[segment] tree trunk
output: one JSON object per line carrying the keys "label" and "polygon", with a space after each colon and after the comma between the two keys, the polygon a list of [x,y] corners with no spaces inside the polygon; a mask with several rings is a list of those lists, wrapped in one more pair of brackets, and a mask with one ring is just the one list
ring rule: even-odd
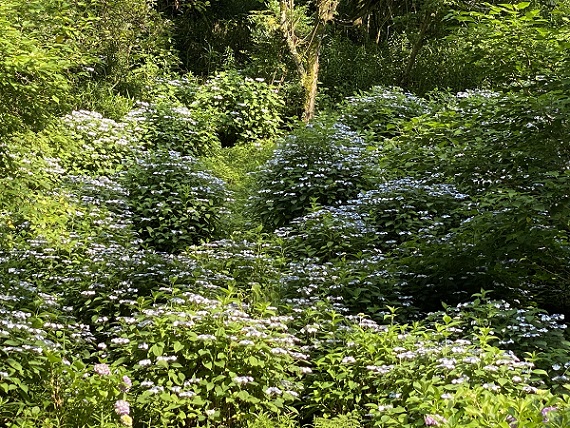
{"label": "tree trunk", "polygon": [[[339,2],[335,0],[316,0],[317,11],[314,26],[307,40],[300,37],[295,33],[296,25],[292,18],[295,7],[294,0],[280,0],[280,25],[281,31],[294,63],[303,88],[303,108],[302,119],[305,123],[309,121],[315,116],[315,107],[318,88],[319,64],[320,49],[326,28],[326,24],[333,20]],[[304,52],[300,47],[306,47]]]}
{"label": "tree trunk", "polygon": [[318,88],[319,65],[320,41],[319,41],[317,46],[313,47],[314,51],[309,54],[307,60],[307,66],[305,75],[303,79],[304,98],[302,119],[304,122],[308,122],[314,118],[315,112],[316,99]]}
{"label": "tree trunk", "polygon": [[417,56],[424,45],[426,35],[428,31],[433,19],[433,15],[428,12],[425,18],[422,22],[420,26],[418,37],[412,47],[412,49],[406,65],[398,85],[404,88],[408,85],[411,72],[416,61]]}

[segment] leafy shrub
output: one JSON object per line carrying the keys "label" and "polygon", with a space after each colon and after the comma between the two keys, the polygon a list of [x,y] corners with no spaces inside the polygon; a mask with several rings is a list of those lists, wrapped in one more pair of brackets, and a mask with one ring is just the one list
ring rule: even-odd
{"label": "leafy shrub", "polygon": [[0,211],[7,213],[11,212],[15,215],[11,223],[18,224],[20,215],[15,213],[23,208],[24,201],[35,193],[53,189],[61,180],[62,168],[58,159],[54,158],[54,150],[49,140],[31,131],[26,131],[19,133],[14,133],[9,137],[0,140],[0,180],[3,190],[0,194]]}
{"label": "leafy shrub", "polygon": [[[555,405],[561,412],[556,417],[560,424],[569,418],[567,405],[562,401],[555,404],[556,399],[545,390],[533,386],[533,364],[519,360],[515,355],[490,345],[492,338],[491,329],[481,328],[476,331],[472,339],[449,340],[456,326],[449,320],[427,331],[422,325],[406,326],[394,324],[383,326],[361,317],[352,317],[353,321],[360,325],[350,324],[344,328],[342,320],[332,318],[329,324],[321,322],[320,327],[313,330],[313,343],[321,343],[312,359],[314,365],[307,397],[307,410],[326,415],[337,415],[358,409],[361,414],[367,413],[366,425],[381,427],[447,426],[447,422],[452,426],[498,426],[510,415],[518,420],[528,420],[536,426],[542,426],[542,409]],[[496,406],[496,400],[501,400],[502,407]]]}
{"label": "leafy shrub", "polygon": [[128,95],[117,93],[116,88],[111,83],[93,80],[89,80],[81,84],[81,90],[76,95],[76,101],[75,106],[81,106],[82,110],[98,112],[106,118],[112,119],[116,121],[121,121],[129,112],[135,108],[136,101]]}
{"label": "leafy shrub", "polygon": [[179,251],[192,244],[198,243],[202,240],[208,240],[221,234],[221,220],[225,212],[223,208],[229,196],[225,188],[225,183],[200,169],[196,159],[188,156],[182,156],[175,151],[151,153],[138,160],[124,175],[123,180],[129,193],[129,202],[133,215],[133,224],[145,243],[161,251]]}
{"label": "leafy shrub", "polygon": [[458,225],[464,215],[466,195],[459,193],[452,185],[436,184],[427,184],[419,180],[406,178],[391,181],[378,185],[376,189],[364,191],[341,207],[324,207],[306,215],[293,220],[289,226],[278,229],[275,233],[283,239],[282,243],[286,250],[297,257],[318,257],[325,260],[341,257],[357,257],[361,251],[375,249],[390,250],[411,239],[431,241],[445,234],[451,228]]}
{"label": "leafy shrub", "polygon": [[391,137],[401,133],[401,124],[413,118],[427,114],[431,111],[429,103],[425,100],[405,92],[399,88],[387,88],[377,86],[357,96],[347,98],[342,110],[341,122],[358,131],[369,133],[377,137]]}
{"label": "leafy shrub", "polygon": [[94,176],[111,175],[123,169],[134,157],[134,150],[141,145],[140,139],[136,134],[141,131],[131,124],[123,122],[119,122],[103,117],[100,113],[87,111],[73,111],[72,113],[63,117],[60,125],[49,128],[45,133],[45,137],[50,139],[62,166],[70,174],[85,174]]}
{"label": "leafy shrub", "polygon": [[284,416],[277,418],[272,418],[268,415],[262,413],[255,416],[255,420],[249,421],[247,427],[250,428],[296,428],[297,425],[294,420],[290,417]]}
{"label": "leafy shrub", "polygon": [[[73,362],[58,359],[50,355],[51,365],[49,373],[50,377],[46,383],[47,392],[51,394],[52,405],[42,410],[37,406],[25,408],[11,426],[31,427],[40,425],[49,426],[56,424],[63,426],[98,426],[108,428],[113,428],[119,426],[132,426],[132,419],[129,415],[130,407],[127,394],[131,384],[130,377],[125,374],[125,369],[118,367],[110,367],[106,364],[87,364],[76,358]],[[36,404],[43,406],[45,402]]]}
{"label": "leafy shrub", "polygon": [[161,150],[171,150],[176,151],[186,156],[198,156],[212,154],[221,145],[216,133],[215,120],[216,115],[209,109],[202,110],[200,109],[190,110],[182,105],[177,105],[170,101],[151,104],[147,103],[139,103],[139,108],[130,112],[126,119],[138,124],[142,129],[143,138],[149,148]]}
{"label": "leafy shrub", "polygon": [[269,230],[285,225],[293,219],[306,214],[315,203],[324,206],[339,205],[356,196],[360,190],[368,188],[375,169],[374,156],[367,148],[363,140],[345,126],[340,124],[329,124],[317,123],[299,129],[291,135],[277,148],[272,159],[254,173],[255,189],[249,201],[252,212],[261,220],[265,228]]}
{"label": "leafy shrub", "polygon": [[487,291],[475,295],[473,300],[454,306],[445,305],[445,311],[430,314],[428,319],[437,322],[446,317],[451,316],[458,329],[454,333],[455,339],[481,327],[492,329],[497,341],[497,346],[513,351],[518,356],[532,356],[533,361],[537,367],[546,371],[547,375],[545,379],[548,383],[564,383],[569,379],[565,376],[570,367],[566,357],[570,346],[566,332],[568,326],[563,323],[564,315],[558,314],[550,315],[546,312],[534,307],[522,307],[518,305],[513,305],[503,300],[492,300],[487,297]]}
{"label": "leafy shrub", "polygon": [[147,307],[133,317],[125,318],[111,350],[112,355],[133,366],[133,376],[140,381],[134,383],[134,391],[137,395],[137,411],[134,417],[146,426],[155,426],[159,423],[171,426],[186,426],[190,424],[205,424],[242,426],[257,413],[266,412],[276,416],[299,396],[300,390],[301,367],[306,356],[299,352],[295,344],[297,339],[286,332],[289,318],[277,316],[271,311],[255,315],[247,314],[247,309],[231,299],[225,301],[211,300],[189,292],[174,292],[167,306]]}
{"label": "leafy shrub", "polygon": [[279,132],[279,128],[282,123],[281,111],[284,104],[282,99],[276,88],[266,83],[261,79],[253,79],[245,77],[234,71],[219,73],[198,89],[195,100],[191,105],[192,110],[208,111],[209,118],[214,124],[223,147],[229,147],[240,144],[275,138]]}
{"label": "leafy shrub", "polygon": [[152,85],[147,88],[148,92],[146,97],[140,100],[153,104],[166,104],[170,102],[175,105],[181,104],[185,106],[190,106],[195,99],[198,91],[203,82],[202,80],[192,75],[190,71],[184,74],[172,74],[156,77]]}
{"label": "leafy shrub", "polygon": [[461,192],[469,193],[473,202],[466,206],[459,223],[455,220],[447,230],[448,234],[437,239],[409,244],[409,258],[402,259],[402,265],[409,275],[405,279],[411,285],[410,292],[429,310],[437,309],[441,301],[452,303],[465,301],[482,288],[496,290],[496,297],[512,301],[519,298],[528,303],[533,300],[550,311],[568,313],[567,268],[567,234],[568,178],[561,160],[567,156],[567,124],[562,115],[566,105],[555,94],[541,95],[533,98],[513,93],[504,95],[486,91],[461,93],[446,102],[446,106],[434,117],[412,120],[406,132],[394,139],[385,141],[381,157],[387,175],[399,177],[405,174],[428,183],[451,182]]}
{"label": "leafy shrub", "polygon": [[[67,254],[72,253],[81,254],[84,248],[94,244],[103,245],[118,244],[128,246],[134,239],[129,213],[125,212],[126,206],[124,189],[106,177],[68,176],[55,159],[45,159],[29,157],[29,163],[6,181],[8,185],[4,194],[6,201],[0,199],[12,234],[15,247],[21,250],[30,246],[30,242],[37,242],[40,247],[38,251],[42,252],[42,246]],[[34,174],[30,174],[29,168],[34,168]]]}
{"label": "leafy shrub", "polygon": [[568,313],[569,292],[566,286],[568,275],[567,265],[568,251],[566,231],[560,230],[541,202],[530,196],[513,192],[500,192],[487,196],[471,207],[471,214],[449,233],[439,239],[414,246],[409,257],[402,258],[402,265],[409,274],[406,278],[410,291],[427,310],[436,310],[442,300],[452,304],[468,300],[471,295],[482,289],[493,290],[496,297],[512,302],[517,298],[526,304],[533,301],[550,311]]}
{"label": "leafy shrub", "polygon": [[364,250],[372,247],[375,239],[374,231],[360,215],[349,208],[343,207],[324,207],[306,215],[292,220],[289,226],[276,229],[275,234],[280,238],[279,242],[288,254],[296,258],[318,258],[325,261],[336,258],[353,256]]}

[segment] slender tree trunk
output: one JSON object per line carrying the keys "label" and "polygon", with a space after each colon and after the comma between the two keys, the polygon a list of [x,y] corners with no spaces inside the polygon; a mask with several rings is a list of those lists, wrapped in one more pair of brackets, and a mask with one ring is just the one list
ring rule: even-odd
{"label": "slender tree trunk", "polygon": [[402,87],[405,87],[409,82],[410,75],[414,65],[415,65],[416,59],[422,47],[424,46],[425,38],[433,19],[433,15],[428,12],[425,18],[421,23],[418,36],[415,42],[412,47],[412,49],[401,78],[398,84]]}
{"label": "slender tree trunk", "polygon": [[318,46],[314,46],[314,51],[310,53],[307,62],[307,68],[303,83],[304,93],[303,114],[302,119],[304,122],[308,122],[313,119],[315,114],[316,99],[318,88],[319,65],[320,43],[319,41]]}

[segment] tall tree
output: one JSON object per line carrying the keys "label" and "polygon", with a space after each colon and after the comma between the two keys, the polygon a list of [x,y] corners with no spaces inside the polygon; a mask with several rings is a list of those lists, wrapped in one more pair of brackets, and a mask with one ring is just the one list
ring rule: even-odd
{"label": "tall tree", "polygon": [[[315,103],[317,94],[319,69],[320,64],[319,60],[321,48],[327,25],[333,21],[339,4],[338,0],[315,0],[313,10],[307,6],[300,7],[295,4],[295,0],[279,0],[279,28],[296,68],[297,73],[300,79],[303,91],[303,109],[302,118],[306,123],[313,118],[315,113]],[[307,19],[301,19],[300,12]]]}

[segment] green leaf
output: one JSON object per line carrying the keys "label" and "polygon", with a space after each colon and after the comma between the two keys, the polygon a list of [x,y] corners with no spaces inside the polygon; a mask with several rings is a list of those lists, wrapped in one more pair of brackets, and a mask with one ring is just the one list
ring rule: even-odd
{"label": "green leaf", "polygon": [[161,356],[163,355],[164,347],[162,343],[162,345],[157,343],[150,347],[149,352],[155,355],[156,357]]}

